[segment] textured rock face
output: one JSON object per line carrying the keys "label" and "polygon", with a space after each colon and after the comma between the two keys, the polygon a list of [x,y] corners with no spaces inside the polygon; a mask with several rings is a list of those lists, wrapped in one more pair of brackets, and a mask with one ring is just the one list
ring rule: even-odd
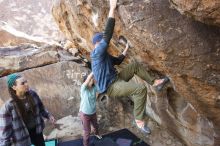
{"label": "textured rock face", "polygon": [[58,50],[57,52],[58,47],[56,46],[37,47],[37,46],[28,44],[30,45],[24,45],[16,47],[8,47],[0,48],[0,57],[1,55],[0,62],[0,76],[7,74],[11,72],[21,71],[26,69],[28,68],[32,68],[48,64],[54,63],[59,61]]}
{"label": "textured rock face", "polygon": [[62,61],[68,61],[72,60],[73,61],[77,61],[82,63],[81,59],[82,60],[76,52],[74,57],[72,54],[78,50],[72,51],[74,50],[73,48],[69,49],[69,53],[59,46],[53,45],[48,45],[38,46],[31,44],[21,44],[23,45],[16,46],[4,47],[0,47],[0,77],[14,72],[18,72],[29,69],[44,66]]}
{"label": "textured rock face", "polygon": [[[134,60],[142,63],[158,73],[168,76],[171,80],[171,84],[161,94],[156,94],[148,87],[149,91],[147,107],[147,114],[158,122],[177,134],[188,146],[213,146],[220,145],[220,120],[219,116],[220,112],[219,100],[220,96],[220,38],[220,29],[216,27],[207,26],[187,17],[181,15],[176,10],[170,9],[169,1],[163,0],[148,1],[144,0],[135,1],[129,0],[120,1],[116,18],[116,23],[115,32],[111,44],[110,52],[115,55],[122,51],[122,47],[116,43],[118,36],[123,35],[129,40],[134,47],[129,50],[127,63]],[[92,46],[90,41],[94,32],[102,31],[107,16],[108,8],[108,2],[96,0],[79,0],[75,1],[67,0],[57,0],[53,8],[53,14],[60,28],[70,40],[74,42],[82,50],[91,50]]]}
{"label": "textured rock face", "polygon": [[184,14],[193,18],[196,20],[198,20],[207,24],[211,24],[215,25],[220,26],[220,1],[218,0],[170,0],[170,3],[182,14]]}

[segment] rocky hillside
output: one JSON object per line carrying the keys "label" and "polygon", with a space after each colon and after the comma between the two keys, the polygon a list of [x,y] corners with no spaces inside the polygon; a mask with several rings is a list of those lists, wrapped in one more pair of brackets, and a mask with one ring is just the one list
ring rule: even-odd
{"label": "rocky hillside", "polygon": [[[1,10],[0,17],[0,30],[2,29],[15,35],[18,37],[23,37],[27,39],[42,42],[53,43],[62,39],[63,39],[63,35],[60,32],[51,14],[52,2],[52,0],[37,0],[39,1],[33,0],[1,0],[0,3]],[[10,41],[12,42],[8,42],[4,41],[5,46],[8,45],[14,45],[13,40]],[[2,39],[4,40],[6,39],[4,34],[3,32],[4,37],[1,35],[1,39],[0,43],[2,44]],[[0,32],[0,34],[2,34],[2,32]],[[17,42],[19,41],[14,41]]]}
{"label": "rocky hillside", "polygon": [[[142,63],[149,68],[154,71],[155,75],[161,76],[168,76],[172,81],[165,91],[159,95],[149,91],[147,107],[147,114],[149,115],[160,124],[166,127],[177,135],[189,146],[215,146],[220,145],[220,103],[220,31],[220,27],[210,26],[195,20],[219,25],[219,2],[214,0],[198,3],[193,3],[189,2],[187,3],[179,1],[157,0],[152,1],[148,0],[120,0],[116,16],[116,26],[114,35],[111,44],[110,52],[115,55],[119,54],[123,49],[117,42],[117,38],[121,35],[125,36],[131,43],[133,47],[129,51],[129,56],[126,63],[135,60]],[[108,1],[92,0],[56,0],[53,9],[53,14],[60,28],[64,33],[68,39],[75,43],[81,51],[89,51],[93,48],[90,40],[95,32],[103,30],[108,11]],[[187,17],[183,15],[176,10],[171,8],[174,4],[177,9],[194,17]],[[190,7],[189,11],[185,11],[186,7]],[[209,12],[210,16],[205,14]],[[207,3],[209,5],[203,6]]]}

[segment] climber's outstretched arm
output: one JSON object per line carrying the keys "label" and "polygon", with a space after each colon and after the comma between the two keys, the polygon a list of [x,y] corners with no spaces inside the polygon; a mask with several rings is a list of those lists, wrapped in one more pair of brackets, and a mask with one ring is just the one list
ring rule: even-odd
{"label": "climber's outstretched arm", "polygon": [[117,3],[117,0],[110,0],[110,8],[108,17],[104,32],[103,38],[104,38],[107,44],[109,44],[110,41],[112,37],[114,29],[115,24],[115,20],[114,15]]}

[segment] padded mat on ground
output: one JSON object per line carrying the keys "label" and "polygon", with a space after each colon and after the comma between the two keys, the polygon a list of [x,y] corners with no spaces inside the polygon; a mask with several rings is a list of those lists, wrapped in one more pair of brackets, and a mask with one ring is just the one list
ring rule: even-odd
{"label": "padded mat on ground", "polygon": [[[136,136],[131,132],[127,129],[121,129],[121,130],[110,133],[102,136],[103,138],[100,140],[99,140],[95,137],[94,136],[90,136],[90,146],[150,146]],[[63,142],[58,142],[58,146],[83,146],[82,139],[76,139],[78,140],[74,140]]]}
{"label": "padded mat on ground", "polygon": [[[45,146],[57,146],[57,141],[58,140],[55,139],[51,140],[45,141]],[[35,145],[30,145],[33,146]]]}

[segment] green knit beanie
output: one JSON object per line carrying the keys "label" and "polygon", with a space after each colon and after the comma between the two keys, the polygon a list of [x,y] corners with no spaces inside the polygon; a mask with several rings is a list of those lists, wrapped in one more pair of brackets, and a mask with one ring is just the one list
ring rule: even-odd
{"label": "green knit beanie", "polygon": [[15,74],[11,74],[7,76],[7,81],[8,87],[12,87],[15,83],[16,80],[21,77],[21,75],[14,73]]}

